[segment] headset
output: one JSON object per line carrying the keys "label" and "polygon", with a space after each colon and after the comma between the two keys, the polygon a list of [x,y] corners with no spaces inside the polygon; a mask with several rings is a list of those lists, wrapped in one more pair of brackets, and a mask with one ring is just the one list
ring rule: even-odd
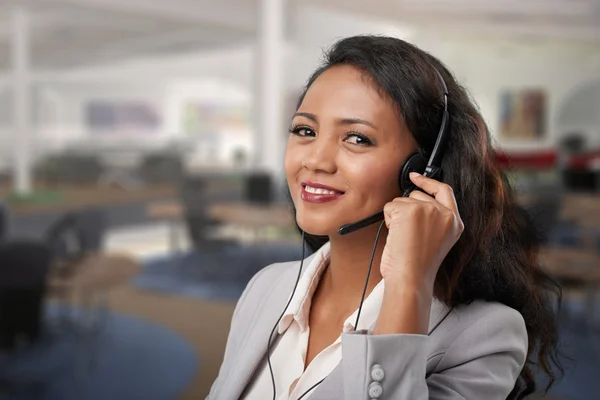
{"label": "headset", "polygon": [[[423,152],[417,151],[408,156],[401,167],[398,178],[398,184],[403,194],[402,197],[408,197],[415,190],[420,190],[410,179],[409,174],[414,171],[432,179],[439,180],[443,179],[443,172],[441,164],[447,143],[449,134],[448,91],[447,86],[440,72],[434,68],[443,89],[443,114],[442,119],[434,147],[427,161]],[[385,224],[383,210],[377,213],[353,223],[343,225],[337,232],[341,235],[346,235],[381,221],[377,232],[372,251],[366,279],[361,298],[354,327],[357,328],[365,297],[377,245],[382,228]],[[302,272],[305,255],[305,234],[302,230],[302,255],[297,278],[291,295],[279,318],[275,324],[269,336],[267,347],[267,361],[271,377],[273,390],[273,400],[276,400],[276,388],[273,370],[270,359],[271,349],[271,343],[274,332],[286,311],[296,291]],[[326,377],[312,386],[300,396],[298,400],[303,398],[326,379]]]}

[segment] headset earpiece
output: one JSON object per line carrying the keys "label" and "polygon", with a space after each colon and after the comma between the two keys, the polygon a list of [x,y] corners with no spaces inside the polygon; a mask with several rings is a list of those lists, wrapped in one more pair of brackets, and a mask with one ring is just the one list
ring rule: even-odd
{"label": "headset earpiece", "polygon": [[427,161],[420,152],[415,152],[408,157],[404,163],[402,167],[399,175],[399,179],[398,183],[400,188],[403,193],[415,186],[410,179],[409,174],[412,172],[417,172],[423,174],[427,166]]}

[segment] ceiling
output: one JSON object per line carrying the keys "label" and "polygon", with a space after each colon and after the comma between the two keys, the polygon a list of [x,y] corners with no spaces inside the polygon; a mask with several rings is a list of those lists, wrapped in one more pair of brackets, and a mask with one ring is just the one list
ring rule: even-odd
{"label": "ceiling", "polygon": [[[254,40],[256,29],[256,15],[260,0],[0,0],[0,70],[7,70],[10,66],[12,32],[11,28],[12,12],[16,6],[21,6],[29,12],[31,26],[32,62],[35,69],[51,70],[104,63],[142,55],[171,54],[234,45]],[[296,7],[308,4],[416,24],[420,26],[455,29],[469,33],[524,37],[537,37],[584,40],[600,43],[600,0],[353,0],[287,0],[288,4]]]}
{"label": "ceiling", "polygon": [[600,0],[368,0],[305,0],[312,3],[331,8],[340,8],[342,4],[347,11],[363,14],[367,14],[414,24],[420,27],[447,29],[478,35],[491,35],[509,38],[548,38],[600,42]]}
{"label": "ceiling", "polygon": [[256,6],[249,1],[223,0],[212,2],[200,0],[0,0],[0,69],[7,69],[11,54],[12,26],[11,21],[15,7],[20,6],[27,10],[31,28],[31,57],[34,68],[45,69],[57,69],[76,66],[102,63],[141,55],[178,53],[236,44],[253,37]]}

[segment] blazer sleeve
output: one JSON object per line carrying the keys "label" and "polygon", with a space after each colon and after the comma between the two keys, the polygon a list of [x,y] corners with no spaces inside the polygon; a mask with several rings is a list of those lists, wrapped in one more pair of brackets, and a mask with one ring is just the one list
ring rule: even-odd
{"label": "blazer sleeve", "polygon": [[[430,355],[428,344],[431,338],[425,335],[373,335],[365,331],[346,333],[342,334],[342,360],[344,400],[480,400],[505,400],[513,389],[525,362],[528,348],[527,333],[523,318],[518,312],[507,307],[503,307],[481,317],[466,327],[445,350],[433,373],[427,376],[426,364]],[[441,356],[432,353],[431,357]]]}
{"label": "blazer sleeve", "polygon": [[239,329],[240,322],[239,313],[244,309],[248,295],[258,278],[263,272],[265,270],[262,270],[255,274],[246,287],[236,304],[231,321],[230,332],[228,336],[223,359],[217,378],[213,383],[209,393],[205,400],[216,400],[216,392],[221,389],[222,383],[224,381],[231,369],[231,363],[235,361],[233,355],[238,353],[241,341],[240,337],[236,336],[236,333],[243,333],[243,329]]}

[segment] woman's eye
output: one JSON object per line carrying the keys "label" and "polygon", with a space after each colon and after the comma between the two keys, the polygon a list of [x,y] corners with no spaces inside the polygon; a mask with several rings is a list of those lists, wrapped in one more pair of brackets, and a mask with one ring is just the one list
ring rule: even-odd
{"label": "woman's eye", "polygon": [[371,140],[365,136],[361,134],[360,134],[353,133],[348,135],[346,139],[349,143],[364,146],[369,146],[373,144]]}
{"label": "woman's eye", "polygon": [[290,128],[289,132],[296,135],[301,136],[306,136],[310,137],[315,136],[315,133],[311,128],[303,126],[298,126],[300,127],[294,127]]}

